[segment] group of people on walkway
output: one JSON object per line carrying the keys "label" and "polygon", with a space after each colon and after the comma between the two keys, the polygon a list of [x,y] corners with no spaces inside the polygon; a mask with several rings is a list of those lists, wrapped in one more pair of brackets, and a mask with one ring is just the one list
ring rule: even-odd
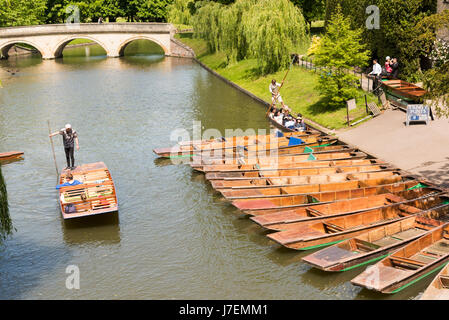
{"label": "group of people on walkway", "polygon": [[[269,86],[269,90],[272,96],[272,106],[270,110],[269,117],[279,124],[292,130],[299,131],[306,131],[306,125],[302,119],[302,115],[298,113],[297,117],[295,119],[291,114],[291,110],[284,102],[278,90],[283,86],[283,81],[280,85],[274,78]],[[277,109],[276,105],[280,102],[281,107]]]}
{"label": "group of people on walkway", "polygon": [[399,75],[399,66],[398,59],[396,58],[390,58],[388,55],[385,60],[386,60],[383,68],[379,63],[377,59],[373,59],[373,69],[369,74],[369,75],[374,77],[373,87],[373,91],[377,89],[382,78],[382,77],[393,78],[397,79]]}

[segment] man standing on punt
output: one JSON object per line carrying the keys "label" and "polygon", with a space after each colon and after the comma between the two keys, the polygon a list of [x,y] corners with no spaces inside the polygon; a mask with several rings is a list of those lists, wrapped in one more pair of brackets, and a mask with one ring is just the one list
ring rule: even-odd
{"label": "man standing on punt", "polygon": [[77,132],[73,130],[70,124],[66,124],[65,128],[64,128],[57,132],[53,133],[52,133],[48,136],[52,137],[59,134],[62,135],[63,139],[63,143],[66,156],[67,166],[65,169],[73,170],[75,168],[74,149],[74,144],[76,141],[76,147],[78,151],[79,149],[79,144]]}

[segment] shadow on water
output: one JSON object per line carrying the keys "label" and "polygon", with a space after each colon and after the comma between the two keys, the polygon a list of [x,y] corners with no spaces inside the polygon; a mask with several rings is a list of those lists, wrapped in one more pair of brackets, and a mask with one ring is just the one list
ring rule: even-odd
{"label": "shadow on water", "polygon": [[4,300],[22,299],[27,297],[29,293],[38,288],[47,280],[53,282],[57,278],[61,278],[59,282],[63,287],[66,275],[65,270],[73,258],[71,252],[67,250],[64,246],[47,246],[39,245],[33,240],[25,240],[21,238],[9,242],[0,248],[0,263],[1,267],[0,276],[0,299]]}
{"label": "shadow on water", "polygon": [[61,219],[64,241],[68,244],[85,244],[90,243],[113,244],[119,243],[121,239],[120,234],[119,215],[118,211],[113,213],[87,217],[81,219],[67,220]]}

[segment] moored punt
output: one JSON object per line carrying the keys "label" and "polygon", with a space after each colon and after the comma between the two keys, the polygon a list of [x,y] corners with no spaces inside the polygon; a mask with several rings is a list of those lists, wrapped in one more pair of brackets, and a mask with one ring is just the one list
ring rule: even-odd
{"label": "moored punt", "polygon": [[384,258],[410,242],[417,239],[429,231],[431,231],[447,223],[440,220],[447,220],[449,212],[449,205],[445,204],[440,207],[426,211],[416,216],[409,217],[405,219],[370,231],[353,238],[344,241],[306,256],[302,260],[316,268],[320,269],[324,271],[343,272],[372,263]]}
{"label": "moored punt", "polygon": [[347,173],[328,175],[301,176],[283,177],[258,178],[249,180],[234,180],[230,181],[222,180],[215,180],[211,181],[212,187],[217,190],[226,189],[246,189],[250,188],[259,189],[275,187],[298,186],[312,184],[323,184],[341,182],[352,180],[380,179],[384,178],[388,178],[392,176],[400,176],[401,172],[394,169],[384,169],[386,170],[358,173]]}
{"label": "moored punt", "polygon": [[415,240],[404,246],[375,264],[369,267],[362,273],[356,277],[350,282],[354,285],[364,287],[371,290],[391,294],[396,293],[433,274],[445,266],[449,260],[449,223],[427,233]]}
{"label": "moored punt", "polygon": [[[382,170],[395,169],[386,165],[365,165],[363,166],[354,166],[334,167],[310,168],[290,169],[278,170],[274,169],[257,172],[252,172],[251,174],[243,175],[234,175],[234,177],[230,174],[227,178],[225,174],[223,174],[221,179],[216,178],[218,175],[214,175],[212,180],[220,181],[238,181],[267,178],[276,177],[308,176],[321,175],[327,175],[343,173],[352,173],[374,171],[380,171]],[[208,177],[206,173],[206,179]]]}
{"label": "moored punt", "polygon": [[423,300],[449,300],[449,265],[446,265],[441,271],[435,278],[423,294],[420,299]]}
{"label": "moored punt", "polygon": [[[222,137],[214,139],[205,140],[183,141],[178,142],[178,145],[183,146],[203,145],[207,145],[213,143],[220,143],[227,140],[234,140],[239,143],[244,142],[251,139],[263,138],[267,139],[271,138],[276,137],[274,133],[273,134],[263,135],[254,135],[240,136]],[[295,131],[287,132],[283,132],[284,137],[298,136],[313,135],[322,135],[322,133],[317,130],[313,129],[309,129],[301,132]]]}
{"label": "moored punt", "polygon": [[[195,170],[205,172],[212,172],[244,170],[252,169],[258,166],[268,166],[273,168],[278,165],[291,164],[305,166],[304,163],[313,162],[343,160],[349,160],[364,159],[368,156],[362,152],[337,152],[333,153],[325,153],[313,155],[308,154],[304,155],[274,157],[252,158],[243,160],[243,164],[236,160],[229,160],[231,161],[221,160],[223,164],[205,165],[198,165],[192,164],[192,166]],[[313,167],[313,164],[309,165]]]}
{"label": "moored punt", "polygon": [[[82,184],[73,186],[64,186],[59,189],[59,196],[61,212],[64,219],[69,219],[78,218],[114,212],[118,211],[118,203],[114,183],[107,166],[102,162],[88,164],[82,165],[71,171],[67,170],[62,171],[60,178],[60,183],[62,184],[66,174],[70,172],[75,180],[82,182]],[[77,210],[72,213],[66,213],[66,209],[69,204],[74,205]]]}
{"label": "moored punt", "polygon": [[211,172],[206,173],[205,177],[209,180],[221,180],[227,178],[242,178],[246,177],[257,176],[267,171],[282,171],[296,169],[314,169],[336,167],[334,168],[343,167],[351,167],[359,166],[378,165],[387,165],[384,162],[377,159],[358,159],[354,160],[321,161],[307,162],[297,164],[295,163],[290,163],[280,164],[274,167],[266,166],[254,165],[252,169],[231,171]]}
{"label": "moored punt", "polygon": [[6,161],[4,162],[8,161],[17,160],[22,158],[24,154],[24,152],[20,151],[12,151],[10,152],[0,153],[0,160],[1,162]]}
{"label": "moored punt", "polygon": [[423,210],[412,206],[404,204],[396,204],[390,206],[379,208],[345,216],[333,218],[329,218],[318,221],[306,222],[299,224],[296,228],[285,231],[281,231],[273,233],[267,235],[267,237],[285,247],[296,250],[309,250],[331,245],[360,235],[375,228],[392,223],[421,212]]}
{"label": "moored punt", "polygon": [[[269,214],[259,215],[251,218],[254,222],[267,229],[277,231],[288,230],[293,229],[307,221],[314,221],[366,211],[399,203],[407,203],[414,206],[419,206],[421,200],[428,202],[433,197],[444,192],[440,189],[426,188],[416,189],[403,191],[396,193],[387,193],[359,198],[350,199],[315,205],[311,207],[302,207],[293,209],[286,211],[281,211]],[[411,202],[418,200],[417,204]]]}
{"label": "moored punt", "polygon": [[339,140],[335,139],[325,143],[321,142],[316,142],[305,145],[301,145],[288,147],[269,149],[263,149],[256,151],[251,151],[249,152],[243,149],[237,150],[224,150],[223,153],[216,153],[212,156],[210,156],[206,153],[201,153],[192,155],[192,162],[198,164],[213,164],[217,160],[233,160],[237,159],[260,158],[284,156],[294,155],[309,154],[313,153],[313,154],[337,152],[354,152],[359,149],[345,145],[334,145]]}
{"label": "moored punt", "polygon": [[[327,199],[320,196],[317,197],[311,194],[286,194],[260,197],[247,197],[243,199],[233,200],[232,204],[243,211],[248,210],[256,211],[257,210],[268,210],[272,211],[272,209],[288,210],[298,205],[302,205],[305,203],[316,203],[325,201],[329,201],[332,199]],[[362,172],[363,175],[351,173],[328,175],[307,176],[303,176],[305,184],[297,186],[320,185],[324,187],[328,184],[333,187],[337,183],[341,183],[350,180],[369,180],[381,177],[389,176],[394,176],[395,171],[387,169],[383,170],[376,170],[374,167],[371,171],[368,167],[367,170]],[[372,173],[387,173],[387,175],[368,176]],[[291,188],[289,187],[280,187],[283,188]],[[300,180],[296,180],[296,182],[300,182]],[[312,183],[305,183],[309,181]]]}
{"label": "moored punt", "polygon": [[212,156],[214,151],[220,151],[221,153],[225,150],[236,150],[241,148],[245,148],[249,150],[256,150],[262,148],[266,149],[268,145],[272,148],[276,147],[286,147],[294,141],[298,142],[294,145],[298,145],[300,142],[305,144],[317,142],[319,140],[325,141],[330,140],[330,137],[322,136],[322,133],[312,133],[295,136],[287,137],[275,137],[270,135],[258,136],[252,138],[248,137],[241,137],[239,138],[235,137],[227,139],[222,140],[224,141],[203,144],[183,145],[178,145],[166,148],[157,148],[152,151],[160,157],[168,157],[192,155],[196,153],[203,153],[207,152]]}
{"label": "moored punt", "polygon": [[383,85],[387,92],[400,98],[404,98],[409,100],[418,101],[422,99],[427,92],[426,90],[418,86],[399,79],[391,80],[382,81],[382,85]]}
{"label": "moored punt", "polygon": [[[314,198],[316,202],[333,201],[354,198],[383,193],[404,191],[407,188],[414,187],[418,188],[421,184],[410,177],[394,176],[386,179],[376,179],[354,180],[337,183],[294,186],[265,188],[263,189],[229,189],[219,190],[224,197],[228,200],[251,199],[261,199],[277,197],[304,196],[309,195]],[[314,201],[311,197],[309,201]]]}
{"label": "moored punt", "polygon": [[[248,146],[240,146],[233,148],[225,149],[204,150],[196,152],[192,152],[192,162],[190,163],[193,167],[207,165],[221,164],[240,163],[248,159],[270,159],[268,158],[287,156],[298,154],[305,154],[309,155],[313,152],[306,152],[305,148],[307,147],[313,151],[314,148],[322,146],[330,146],[338,142],[338,139],[330,137],[316,137],[304,137],[292,144],[290,144],[293,138],[290,138],[290,142],[286,141],[280,143],[264,144],[259,144]],[[340,146],[340,152],[353,152],[358,149],[345,146]],[[328,151],[332,153],[336,151]]]}

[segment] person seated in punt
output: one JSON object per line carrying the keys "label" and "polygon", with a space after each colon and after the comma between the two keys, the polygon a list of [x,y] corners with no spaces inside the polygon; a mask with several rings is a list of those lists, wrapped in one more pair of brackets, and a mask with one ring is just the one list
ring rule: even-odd
{"label": "person seated in punt", "polygon": [[293,128],[290,128],[298,131],[306,131],[306,125],[303,120],[301,114],[298,114],[296,121],[296,122]]}
{"label": "person seated in punt", "polygon": [[276,115],[277,108],[273,106],[273,108],[272,106],[270,110],[269,117],[272,119],[274,119],[275,113]]}
{"label": "person seated in punt", "polygon": [[273,118],[278,124],[283,125],[283,119],[284,115],[280,112],[282,111],[277,110],[276,111]]}
{"label": "person seated in punt", "polygon": [[71,173],[67,173],[65,178],[66,182],[62,184],[57,185],[56,188],[56,189],[60,189],[62,187],[70,186],[74,186],[82,184],[83,183],[79,181],[74,179],[72,174]]}

